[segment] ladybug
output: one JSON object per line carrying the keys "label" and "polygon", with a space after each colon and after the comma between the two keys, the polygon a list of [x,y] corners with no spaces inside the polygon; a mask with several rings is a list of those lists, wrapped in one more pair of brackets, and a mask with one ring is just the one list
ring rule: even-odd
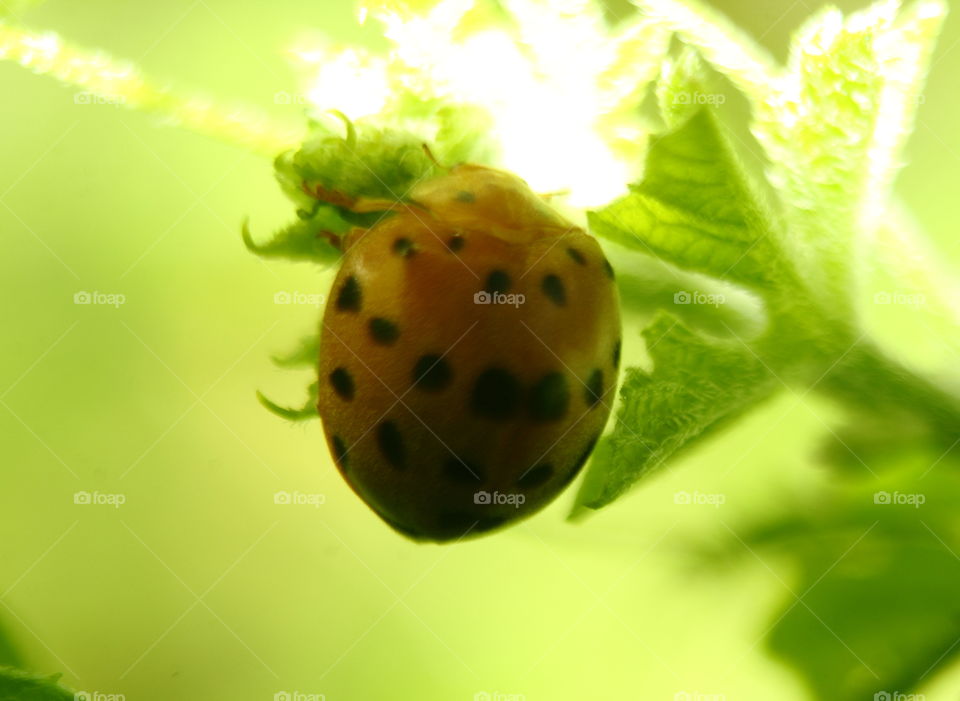
{"label": "ladybug", "polygon": [[367,229],[355,228],[339,242],[344,253],[323,317],[319,357],[318,410],[333,459],[349,486],[392,528],[415,540],[448,541],[486,532],[529,515],[544,507],[578,475],[607,423],[617,379],[621,341],[618,298],[612,269],[594,238],[559,215],[517,175],[483,166],[462,163],[415,186],[404,203],[350,197],[317,187],[309,193],[353,212],[385,212],[379,222]]}

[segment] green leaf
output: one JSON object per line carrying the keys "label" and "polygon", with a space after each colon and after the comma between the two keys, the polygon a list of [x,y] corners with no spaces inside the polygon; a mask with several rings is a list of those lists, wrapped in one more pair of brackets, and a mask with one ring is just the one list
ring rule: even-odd
{"label": "green leaf", "polygon": [[0,701],[75,701],[75,692],[69,691],[58,684],[59,674],[48,677],[39,677],[20,670],[9,667],[0,667]]}
{"label": "green leaf", "polygon": [[893,177],[900,165],[900,148],[909,133],[930,54],[946,9],[940,2],[921,2],[898,15],[898,3],[880,3],[846,18],[836,8],[825,8],[810,19],[794,41],[788,68],[764,95],[754,96],[755,120],[751,130],[769,158],[768,177],[782,199],[789,236],[783,239],[783,246],[822,305],[848,316],[852,314],[851,293],[858,283],[866,237],[884,218]]}
{"label": "green leaf", "polygon": [[434,138],[429,142],[431,150],[442,165],[451,166],[460,163],[494,163],[497,159],[497,148],[489,136],[493,131],[493,122],[488,112],[474,106],[445,104],[438,101],[428,101],[433,111],[432,118],[436,125]]}
{"label": "green leaf", "polygon": [[577,497],[577,505],[596,509],[612,502],[640,478],[661,465],[676,453],[771,395],[780,384],[762,363],[740,343],[710,339],[693,333],[672,316],[663,312],[643,333],[654,365],[652,372],[629,368],[620,391],[622,403],[612,433],[600,443]]}
{"label": "green leaf", "polygon": [[[703,273],[754,289],[775,303],[799,289],[790,267],[778,250],[772,215],[746,177],[711,110],[697,109],[674,131],[652,141],[643,180],[627,196],[589,217],[592,231],[626,247],[666,260],[683,270]],[[781,384],[758,352],[739,340],[714,339],[693,333],[672,315],[663,313],[643,332],[653,364],[652,372],[629,367],[620,391],[621,403],[611,435],[601,442],[580,489],[575,507],[599,508],[615,500],[635,482],[676,454],[772,394]],[[694,82],[677,80],[660,97],[678,89],[698,90],[694,75]],[[696,303],[695,291],[678,291],[674,304]],[[775,317],[755,344],[759,349],[777,326]],[[692,59],[684,60],[686,69],[696,70]]]}
{"label": "green leaf", "polygon": [[[766,303],[767,329],[730,349],[690,333],[667,354],[654,352],[651,339],[661,337],[663,319],[645,334],[655,363],[652,373],[629,368],[621,392],[622,403],[612,435],[599,447],[578,496],[578,505],[602,506],[624,492],[632,482],[776,389],[781,379],[817,386],[856,410],[890,415],[908,412],[918,425],[898,433],[904,441],[920,432],[941,447],[954,441],[960,413],[955,399],[887,357],[864,337],[853,311],[858,272],[869,227],[868,206],[888,184],[901,136],[893,125],[909,125],[906,96],[915,95],[942,13],[942,5],[931,1],[898,16],[896,4],[884,3],[845,20],[834,10],[823,11],[800,36],[788,72],[765,81],[744,79],[770,70],[760,61],[748,61],[748,52],[734,50],[745,41],[720,27],[705,28],[702,16],[687,35],[711,43],[701,47],[709,58],[722,53],[741,62],[739,75],[732,59],[721,68],[738,77],[758,111],[754,131],[770,154],[769,175],[778,201],[769,207],[746,174],[712,110],[697,108],[689,97],[702,91],[703,79],[698,57],[690,50],[664,68],[657,95],[670,132],[651,141],[642,182],[632,187],[629,195],[590,215],[592,231],[618,244],[668,262],[682,270],[705,274],[755,291]],[[665,17],[691,19],[689,6],[670,0],[650,2]],[[905,54],[901,63],[894,60],[902,43]]]}
{"label": "green leaf", "polygon": [[[350,202],[363,198],[402,202],[416,183],[439,169],[424,148],[426,141],[412,132],[354,123],[339,115],[344,123],[338,130],[330,119],[311,122],[311,132],[300,148],[280,154],[274,161],[276,176],[283,191],[296,205],[297,220],[278,232],[267,244],[256,244],[245,225],[242,239],[250,251],[263,257],[280,257],[297,261],[306,260],[327,266],[339,258],[340,252],[334,242],[356,226],[369,227],[382,215],[376,212],[360,214],[351,211]],[[451,108],[443,111],[437,103],[430,108],[442,126],[441,134],[444,153],[466,153],[468,138],[478,121],[466,119],[468,112]],[[339,200],[326,202],[310,193],[320,188]]]}
{"label": "green leaf", "polygon": [[864,250],[872,232],[887,219],[893,179],[902,162],[902,146],[911,131],[932,49],[948,8],[942,0],[923,0],[901,10],[898,2],[881,2],[846,18],[836,8],[825,8],[812,17],[794,39],[788,68],[780,69],[750,38],[709,7],[694,0],[636,0],[647,15],[672,29],[690,46],[695,47],[751,101],[754,113],[753,134],[766,152],[770,182],[778,192],[784,215],[780,246],[823,309],[832,309],[835,316],[853,316],[852,292],[860,283],[861,269],[869,265],[870,251]]}
{"label": "green leaf", "polygon": [[668,261],[682,268],[708,274],[753,288],[764,289],[792,284],[788,265],[782,259],[773,236],[774,222],[768,208],[751,185],[710,110],[700,109],[680,128],[654,140],[650,147],[643,182],[631,188],[630,194],[601,210],[588,214],[592,231],[621,245]]}
{"label": "green leaf", "polygon": [[384,198],[394,200],[401,200],[412,185],[436,168],[423,149],[424,140],[406,132],[373,128],[367,125],[354,125],[346,137],[332,134],[326,129],[318,127],[297,151],[278,160],[277,169],[298,186],[303,183],[318,184],[354,197]]}
{"label": "green leaf", "polygon": [[955,516],[960,490],[956,459],[925,476],[928,456],[920,452],[916,470],[894,472],[876,480],[840,483],[816,497],[816,508],[806,503],[788,503],[783,514],[740,533],[729,544],[727,553],[751,559],[787,561],[798,576],[783,585],[791,590],[771,617],[770,650],[802,674],[815,698],[848,701],[874,698],[878,692],[909,694],[931,679],[937,670],[957,660],[960,634],[960,537]]}
{"label": "green leaf", "polygon": [[711,64],[727,76],[745,95],[752,96],[763,94],[777,70],[774,59],[745,32],[736,27],[729,19],[708,4],[694,0],[633,0],[645,15],[673,31],[686,43],[699,49]]}
{"label": "green leaf", "polygon": [[247,222],[243,224],[242,235],[244,244],[250,252],[265,258],[283,258],[296,261],[308,261],[323,265],[329,265],[339,260],[341,252],[331,241],[329,235],[341,236],[348,232],[350,227],[334,208],[323,206],[307,219],[298,220],[276,233],[268,243],[258,244],[254,241]]}

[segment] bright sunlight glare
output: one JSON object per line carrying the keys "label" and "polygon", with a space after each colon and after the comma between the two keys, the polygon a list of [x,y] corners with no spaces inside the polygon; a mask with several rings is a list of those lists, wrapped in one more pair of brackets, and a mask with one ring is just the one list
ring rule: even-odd
{"label": "bright sunlight glare", "polygon": [[635,113],[636,101],[624,108],[635,86],[653,77],[642,74],[643,56],[625,61],[624,51],[639,52],[640,39],[634,26],[619,38],[589,2],[572,0],[570,12],[561,12],[544,0],[513,0],[507,3],[513,22],[477,22],[464,29],[465,16],[474,8],[473,0],[445,0],[425,14],[406,16],[389,12],[375,13],[393,47],[388,57],[369,56],[354,48],[333,52],[313,47],[294,51],[295,56],[312,71],[305,95],[319,110],[338,110],[354,120],[369,117],[390,121],[391,99],[407,89],[425,97],[440,97],[453,103],[477,105],[489,112],[503,160],[497,165],[522,175],[538,192],[568,192],[568,202],[575,207],[599,206],[618,196],[637,174],[635,162],[616,145],[625,133],[644,136]]}

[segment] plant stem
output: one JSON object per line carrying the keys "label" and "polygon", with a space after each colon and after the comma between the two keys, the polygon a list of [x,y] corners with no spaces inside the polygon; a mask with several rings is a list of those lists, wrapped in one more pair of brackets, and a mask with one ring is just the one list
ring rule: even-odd
{"label": "plant stem", "polygon": [[891,424],[912,419],[922,421],[942,449],[950,450],[960,442],[960,398],[942,389],[926,378],[886,355],[882,350],[869,341],[863,341],[846,353],[817,385],[818,389],[838,399],[848,406],[869,414],[877,414]]}

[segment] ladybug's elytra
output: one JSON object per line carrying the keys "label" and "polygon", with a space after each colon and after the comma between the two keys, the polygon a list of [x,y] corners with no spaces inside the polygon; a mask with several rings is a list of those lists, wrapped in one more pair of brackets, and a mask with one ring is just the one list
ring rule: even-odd
{"label": "ladybug's elytra", "polygon": [[324,314],[320,348],[318,409],[333,458],[347,483],[391,527],[416,540],[446,541],[484,532],[533,513],[554,499],[583,467],[607,422],[617,378],[621,340],[618,302],[612,269],[594,238],[561,217],[514,174],[465,163],[414,187],[406,204],[362,199],[345,203],[353,211],[391,211],[370,229],[354,229],[343,241],[344,255]]}

